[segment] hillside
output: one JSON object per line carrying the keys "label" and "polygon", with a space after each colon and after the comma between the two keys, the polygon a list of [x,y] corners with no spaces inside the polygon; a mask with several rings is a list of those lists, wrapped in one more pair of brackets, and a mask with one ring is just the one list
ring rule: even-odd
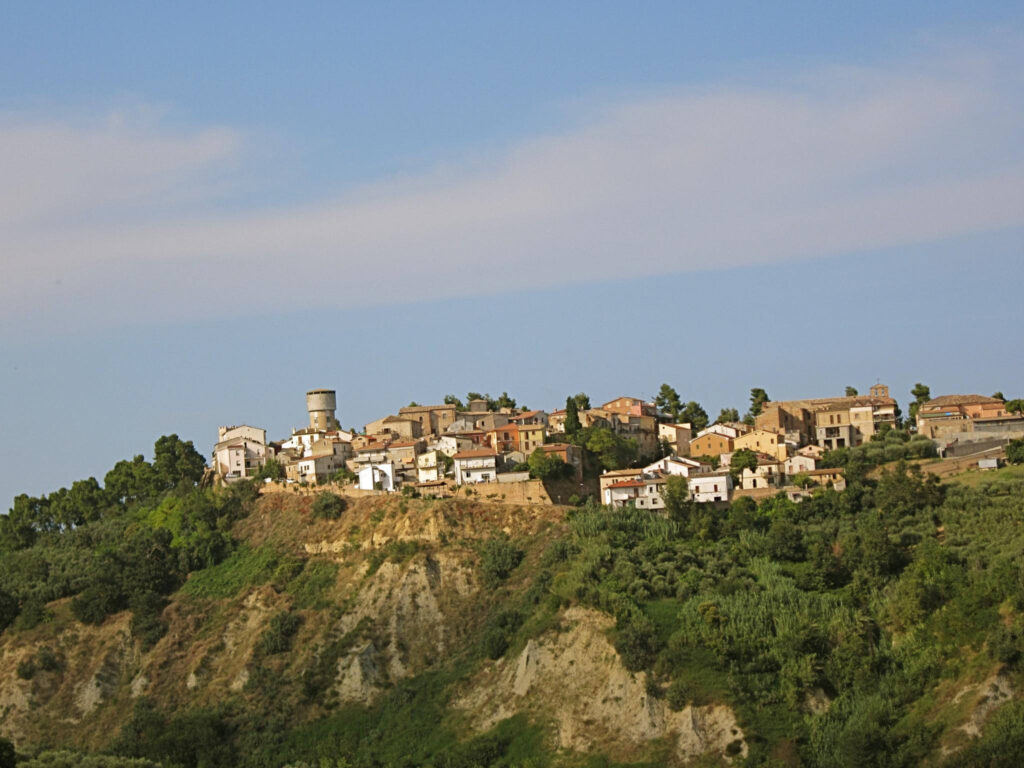
{"label": "hillside", "polygon": [[[259,497],[197,490],[132,507],[3,555],[0,590],[15,594],[45,562],[45,583],[65,594],[41,607],[22,595],[20,617],[0,635],[0,730],[26,758],[44,748],[115,752],[166,766],[435,765],[1019,765],[1024,744],[1021,666],[1024,590],[1019,554],[1024,543],[1024,484],[1002,477],[974,488],[940,486],[903,467],[840,494],[825,490],[808,502],[738,500],[726,511],[674,501],[669,518],[629,511],[378,497],[350,500],[336,520],[313,517],[314,498],[282,493]],[[100,575],[77,582],[72,564],[86,551],[91,562],[150,530],[174,530],[166,549],[185,574],[153,611],[129,594],[107,614],[92,615],[86,595]],[[196,493],[207,497],[219,523],[187,526]],[[224,547],[203,560],[211,538]]]}

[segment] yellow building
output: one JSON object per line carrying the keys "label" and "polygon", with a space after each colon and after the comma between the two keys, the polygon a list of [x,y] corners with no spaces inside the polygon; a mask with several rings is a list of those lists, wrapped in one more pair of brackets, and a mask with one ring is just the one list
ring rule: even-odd
{"label": "yellow building", "polygon": [[782,435],[762,429],[755,429],[749,433],[736,437],[733,441],[733,451],[745,449],[769,455],[780,461],[784,461],[788,456],[788,450]]}

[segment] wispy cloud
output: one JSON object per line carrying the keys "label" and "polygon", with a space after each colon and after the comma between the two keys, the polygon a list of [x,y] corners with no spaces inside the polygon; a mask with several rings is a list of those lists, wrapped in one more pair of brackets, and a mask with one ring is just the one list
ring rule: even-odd
{"label": "wispy cloud", "polygon": [[[0,324],[9,332],[42,322],[48,327],[169,321],[230,313],[375,304],[562,284],[576,281],[771,262],[908,244],[1024,224],[1024,97],[1003,52],[964,51],[868,68],[807,72],[760,87],[710,86],[612,104],[571,130],[524,140],[495,155],[370,185],[317,204],[221,214],[207,199],[182,214],[179,202],[209,184],[241,148],[240,133],[222,129],[175,133],[151,121],[112,120],[91,125],[0,120],[0,230],[4,279],[0,284]],[[176,200],[175,218],[159,212],[167,200]]]}

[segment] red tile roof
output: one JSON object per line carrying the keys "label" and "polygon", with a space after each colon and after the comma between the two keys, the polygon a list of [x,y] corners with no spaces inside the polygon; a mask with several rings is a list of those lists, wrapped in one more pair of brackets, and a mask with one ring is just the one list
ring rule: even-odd
{"label": "red tile roof", "polygon": [[492,457],[496,457],[497,453],[491,449],[480,449],[474,450],[461,451],[453,455],[453,459],[479,458]]}

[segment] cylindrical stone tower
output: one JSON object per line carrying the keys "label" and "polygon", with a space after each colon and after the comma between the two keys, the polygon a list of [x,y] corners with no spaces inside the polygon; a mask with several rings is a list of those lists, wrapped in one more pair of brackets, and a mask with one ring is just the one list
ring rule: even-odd
{"label": "cylindrical stone tower", "polygon": [[329,430],[338,429],[339,425],[335,415],[336,409],[336,391],[329,389],[314,389],[306,393],[307,408],[309,415],[309,425],[311,429],[322,430]]}

